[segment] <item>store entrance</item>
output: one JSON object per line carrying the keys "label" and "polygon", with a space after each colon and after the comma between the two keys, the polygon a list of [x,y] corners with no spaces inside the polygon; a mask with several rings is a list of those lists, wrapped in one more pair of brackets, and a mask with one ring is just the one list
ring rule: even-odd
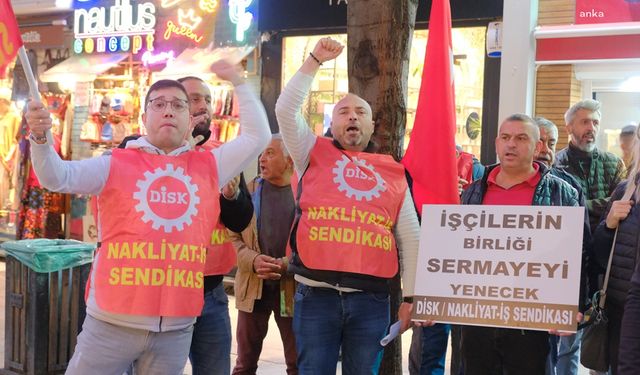
{"label": "store entrance", "polygon": [[[583,96],[587,97],[590,93],[592,98],[601,102],[601,108],[602,116],[599,136],[597,142],[598,148],[615,154],[625,160],[621,146],[621,132],[629,125],[637,126],[640,121],[640,68],[637,62],[628,62],[611,61],[609,62],[575,64],[576,78],[580,80],[583,88]],[[629,131],[628,127],[625,131]]]}

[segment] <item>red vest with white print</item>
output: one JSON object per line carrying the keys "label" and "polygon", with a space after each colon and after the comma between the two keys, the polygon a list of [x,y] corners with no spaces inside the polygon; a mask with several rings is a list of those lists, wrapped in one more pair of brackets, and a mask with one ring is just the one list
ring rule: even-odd
{"label": "red vest with white print", "polygon": [[346,151],[336,148],[330,139],[318,138],[310,155],[309,166],[302,179],[302,193],[299,203],[301,214],[296,235],[296,249],[304,266],[310,269],[356,273],[385,278],[392,278],[398,272],[398,255],[393,230],[405,197],[407,185],[403,167],[388,155]]}
{"label": "red vest with white print", "polygon": [[192,151],[176,156],[155,155],[132,149],[117,149],[112,152],[110,173],[105,186],[98,198],[98,212],[102,238],[94,268],[95,296],[99,308],[112,313],[153,316],[199,316],[203,305],[203,282],[207,248],[215,222],[210,218],[218,218],[220,212],[217,168],[213,153]]}

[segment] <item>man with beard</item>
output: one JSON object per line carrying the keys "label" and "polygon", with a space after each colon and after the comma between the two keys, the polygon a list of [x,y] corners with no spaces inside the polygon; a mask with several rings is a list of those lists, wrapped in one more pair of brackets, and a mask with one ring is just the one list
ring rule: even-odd
{"label": "man with beard", "polygon": [[[541,117],[534,118],[534,120],[539,129],[542,146],[535,154],[535,160],[536,160],[546,165],[550,168],[549,173],[563,180],[571,185],[578,193],[579,202],[581,206],[585,206],[585,197],[580,184],[575,178],[562,169],[557,168],[553,166],[556,154],[556,147],[558,136],[558,130],[556,125],[548,119]],[[577,362],[572,365],[566,357],[565,353],[569,352],[571,347],[575,346],[581,339],[582,331],[578,331],[576,335],[572,335],[560,337],[553,335],[549,335],[550,345],[550,350],[547,362],[547,375],[559,375],[567,373],[567,369],[577,367]],[[587,267],[591,249],[591,234],[589,226],[588,212],[585,216],[585,221],[583,233],[583,253],[580,292],[580,312],[585,310],[588,297],[587,272]],[[565,355],[565,357],[559,357],[559,351]]]}
{"label": "man with beard", "polygon": [[[595,100],[587,99],[574,104],[565,114],[566,129],[569,136],[569,145],[557,153],[556,157],[555,166],[567,172],[577,179],[581,186],[586,199],[591,232],[593,233],[600,221],[601,217],[607,206],[609,199],[615,188],[625,175],[625,166],[621,159],[611,153],[596,148],[596,141],[601,119],[600,103]],[[577,374],[580,340],[576,340],[568,346],[560,342],[558,353],[558,362],[556,367],[559,374]],[[598,290],[604,269],[593,262],[588,263],[589,296]]]}
{"label": "man with beard", "polygon": [[566,171],[578,180],[586,197],[586,202],[589,212],[590,225],[592,230],[599,224],[601,216],[608,203],[609,197],[626,172],[621,159],[611,153],[597,149],[596,143],[597,135],[600,127],[601,114],[599,101],[588,99],[579,102],[572,106],[565,114],[566,129],[569,136],[569,146],[557,152],[555,166]]}
{"label": "man with beard", "polygon": [[[239,175],[223,188],[220,199],[221,210],[220,221],[212,236],[204,279],[204,294],[205,302],[201,316],[196,319],[189,356],[194,374],[230,374],[231,328],[228,307],[228,300],[222,281],[224,276],[236,263],[236,253],[226,233],[225,226],[231,230],[238,233],[244,230],[250,222],[253,214],[253,207],[250,196],[243,178]],[[192,123],[194,127],[192,133],[192,137],[203,136],[197,145],[207,148],[216,148],[221,144],[210,138],[211,134],[212,101],[210,89],[204,81],[197,77],[189,76],[177,80],[187,89],[190,113],[193,117]]]}

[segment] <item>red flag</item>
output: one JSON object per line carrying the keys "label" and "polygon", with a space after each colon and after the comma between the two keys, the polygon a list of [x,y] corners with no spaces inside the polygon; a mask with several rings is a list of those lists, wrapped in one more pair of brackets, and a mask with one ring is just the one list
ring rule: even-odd
{"label": "red flag", "polygon": [[457,184],[457,169],[455,143],[455,135],[456,125],[454,88],[452,67],[453,63],[453,56],[451,38],[451,14],[449,0],[433,0],[430,14],[428,39],[421,85],[413,130],[407,150],[402,162],[413,179],[413,199],[421,215],[422,204],[454,204],[459,203]]}
{"label": "red flag", "polygon": [[10,0],[0,0],[0,78],[5,78],[6,71],[9,64],[16,56],[19,48],[23,45],[17,22],[10,3]]}

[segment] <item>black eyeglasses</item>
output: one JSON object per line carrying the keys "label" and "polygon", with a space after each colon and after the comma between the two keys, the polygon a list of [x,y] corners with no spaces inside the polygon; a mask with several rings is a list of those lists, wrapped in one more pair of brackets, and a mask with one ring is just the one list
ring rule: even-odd
{"label": "black eyeglasses", "polygon": [[152,110],[156,112],[160,112],[164,111],[168,103],[170,103],[172,109],[176,112],[183,112],[188,109],[188,101],[181,99],[175,99],[171,101],[167,101],[162,97],[152,99],[148,101],[148,105]]}

